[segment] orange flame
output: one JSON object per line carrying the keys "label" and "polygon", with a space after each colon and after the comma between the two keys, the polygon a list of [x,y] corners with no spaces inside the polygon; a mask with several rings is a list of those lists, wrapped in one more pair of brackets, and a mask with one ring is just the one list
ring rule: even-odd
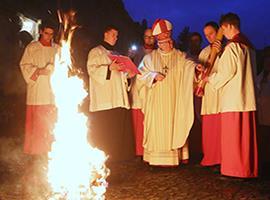
{"label": "orange flame", "polygon": [[74,12],[70,12],[63,17],[64,29],[63,34],[61,37],[61,47],[55,58],[55,69],[51,79],[52,86],[55,96],[55,101],[58,112],[58,117],[54,132],[55,141],[52,145],[52,150],[49,154],[48,173],[48,182],[50,183],[52,190],[52,195],[50,200],[57,199],[77,200],[81,199],[85,200],[90,199],[104,199],[107,183],[106,178],[109,174],[109,170],[105,167],[105,162],[107,158],[103,152],[95,148],[91,147],[87,141],[87,117],[81,113],[78,113],[78,107],[87,93],[83,88],[83,81],[75,76],[69,77],[69,71],[72,65],[71,61],[70,48],[71,39],[76,26],[68,23],[68,20],[74,19]]}

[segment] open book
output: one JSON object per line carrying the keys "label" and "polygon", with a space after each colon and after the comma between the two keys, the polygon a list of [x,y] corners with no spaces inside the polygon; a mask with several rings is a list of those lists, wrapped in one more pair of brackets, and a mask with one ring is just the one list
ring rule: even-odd
{"label": "open book", "polygon": [[140,72],[137,68],[137,67],[132,61],[129,57],[120,55],[114,55],[110,54],[109,57],[112,61],[115,60],[116,60],[116,63],[122,64],[124,67],[122,71],[125,72],[131,72],[135,74],[140,74]]}

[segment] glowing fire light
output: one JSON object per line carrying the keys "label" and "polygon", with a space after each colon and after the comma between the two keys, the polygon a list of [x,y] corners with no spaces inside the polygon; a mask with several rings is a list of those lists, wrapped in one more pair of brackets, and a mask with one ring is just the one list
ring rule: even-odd
{"label": "glowing fire light", "polygon": [[[52,150],[49,154],[48,173],[48,181],[50,184],[52,191],[52,195],[49,200],[61,200],[59,199],[75,200],[104,199],[107,184],[105,179],[108,175],[109,171],[104,164],[107,158],[103,152],[95,148],[91,147],[87,141],[87,118],[82,113],[78,113],[78,108],[83,99],[87,94],[83,87],[83,81],[75,76],[70,77],[68,76],[71,65],[70,44],[74,26],[66,26],[67,21],[63,20],[65,29],[64,33],[67,31],[66,27],[69,27],[69,33],[66,40],[63,36],[61,42],[61,47],[59,52],[55,58],[55,70],[52,77],[52,86],[55,96],[56,105],[58,110],[58,117],[54,132],[55,141],[52,145]],[[64,19],[70,19],[69,16],[64,15]]]}

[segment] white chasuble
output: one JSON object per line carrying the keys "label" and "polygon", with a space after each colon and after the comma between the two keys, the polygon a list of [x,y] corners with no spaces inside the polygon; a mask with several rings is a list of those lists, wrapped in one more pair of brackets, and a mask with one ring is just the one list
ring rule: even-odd
{"label": "white chasuble", "polygon": [[[194,120],[193,99],[193,87],[194,71],[196,64],[192,61],[186,59],[186,55],[180,51],[174,49],[168,53],[163,53],[159,50],[155,50],[151,53],[145,56],[139,68],[142,74],[137,77],[149,88],[144,93],[145,103],[143,107],[143,111],[145,115],[144,126],[144,139],[143,143],[144,149],[144,160],[153,165],[178,165],[181,159],[188,159],[188,152],[187,148],[182,148],[183,152],[179,154],[179,149],[183,147],[187,147],[186,142]],[[159,82],[153,82],[155,76],[158,72],[162,73],[166,76],[165,79]]]}

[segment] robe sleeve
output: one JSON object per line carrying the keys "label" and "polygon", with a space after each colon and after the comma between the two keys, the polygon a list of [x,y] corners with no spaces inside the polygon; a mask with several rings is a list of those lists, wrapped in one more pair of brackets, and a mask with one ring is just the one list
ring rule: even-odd
{"label": "robe sleeve", "polygon": [[104,84],[109,70],[109,68],[108,68],[112,61],[111,60],[106,53],[96,47],[89,52],[88,56],[87,65],[87,69],[89,76],[99,83],[102,84]]}
{"label": "robe sleeve", "polygon": [[206,47],[205,49],[203,49],[200,53],[198,57],[199,62],[203,64],[205,64],[207,62],[209,54],[205,51],[207,51]]}
{"label": "robe sleeve", "polygon": [[233,78],[236,73],[237,68],[236,63],[236,57],[237,53],[231,46],[227,46],[221,57],[219,61],[217,72],[213,73],[210,77],[209,75],[209,82],[213,87],[216,90],[222,87]]}
{"label": "robe sleeve", "polygon": [[154,67],[151,61],[151,55],[149,54],[145,56],[144,57],[142,61],[139,66],[139,70],[141,74],[136,76],[138,77],[137,78],[145,85],[150,88],[153,87],[154,83],[154,79],[158,72],[154,71]]}
{"label": "robe sleeve", "polygon": [[193,90],[193,84],[195,73],[195,68],[197,64],[193,61],[189,59],[185,58],[184,62],[177,67],[182,68],[177,81],[176,82],[176,89],[177,87],[176,98],[175,111],[173,127],[174,130],[181,130],[179,131],[175,131],[173,134],[172,145],[172,149],[176,149],[180,148],[184,146],[186,142],[193,124],[194,120],[194,112],[193,97],[194,99]]}
{"label": "robe sleeve", "polygon": [[54,65],[51,61],[50,63],[47,63],[46,68],[46,69],[50,71],[50,75],[53,73],[54,69]]}
{"label": "robe sleeve", "polygon": [[35,84],[35,82],[38,77],[38,67],[33,64],[33,59],[31,51],[31,47],[26,47],[25,51],[20,62],[20,67],[23,77],[27,84]]}
{"label": "robe sleeve", "polygon": [[[51,57],[49,61],[47,63],[45,67],[46,69],[50,71],[49,76],[52,75],[55,69],[55,63],[56,65],[55,60],[55,56]],[[60,51],[60,46],[55,44],[56,52],[56,56]]]}
{"label": "robe sleeve", "polygon": [[195,71],[196,67],[198,64],[198,63],[192,60],[187,58],[185,63],[185,67],[190,68],[192,68],[190,69]]}

